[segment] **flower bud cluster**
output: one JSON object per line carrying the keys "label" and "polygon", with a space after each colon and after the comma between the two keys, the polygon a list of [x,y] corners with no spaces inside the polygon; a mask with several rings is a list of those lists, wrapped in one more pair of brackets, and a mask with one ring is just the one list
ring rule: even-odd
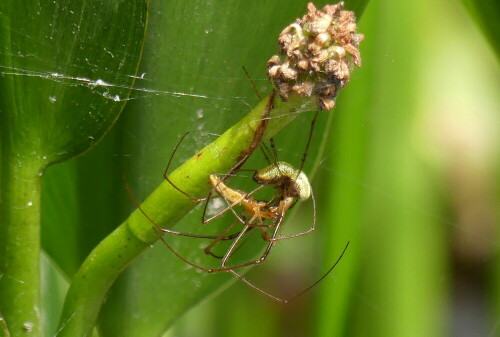
{"label": "flower bud cluster", "polygon": [[292,93],[301,96],[317,96],[319,109],[326,110],[333,108],[338,91],[347,84],[350,78],[351,64],[361,67],[361,58],[359,50],[359,43],[365,37],[361,34],[358,35],[355,14],[351,11],[342,10],[345,3],[340,2],[335,5],[327,5],[320,11],[311,3],[307,4],[308,13],[284,29],[279,36],[279,50],[281,56],[275,55],[268,62],[268,75],[275,85],[282,99],[286,100]]}

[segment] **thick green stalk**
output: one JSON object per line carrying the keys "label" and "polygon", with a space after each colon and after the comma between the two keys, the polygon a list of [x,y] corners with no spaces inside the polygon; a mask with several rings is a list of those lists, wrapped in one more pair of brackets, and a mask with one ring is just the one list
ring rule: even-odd
{"label": "thick green stalk", "polygon": [[40,245],[40,206],[41,178],[39,174],[42,166],[36,156],[19,155],[6,149],[7,145],[4,141],[1,153],[0,198],[0,309],[11,336],[38,336],[40,329],[39,288],[40,274],[39,267]]}
{"label": "thick green stalk", "polygon": [[[75,276],[67,295],[63,311],[59,336],[86,336],[90,334],[105,295],[111,285],[132,260],[159,238],[159,234],[141,212],[136,210],[129,218],[99,244],[91,253]],[[262,140],[269,138],[294,119],[299,112],[314,110],[317,103],[316,99],[292,97],[285,103],[276,97],[274,107],[271,111],[267,111],[269,97],[262,100],[253,111],[186,162],[171,174],[170,178],[181,190],[198,197],[204,196],[209,192],[208,176],[214,172],[227,172],[246,155],[250,154]],[[144,211],[160,225],[164,227],[171,227],[197,204],[173,188],[168,182],[164,181],[146,200],[141,206]]]}
{"label": "thick green stalk", "polygon": [[3,316],[2,315],[0,311],[0,337],[10,337],[10,333],[7,326]]}

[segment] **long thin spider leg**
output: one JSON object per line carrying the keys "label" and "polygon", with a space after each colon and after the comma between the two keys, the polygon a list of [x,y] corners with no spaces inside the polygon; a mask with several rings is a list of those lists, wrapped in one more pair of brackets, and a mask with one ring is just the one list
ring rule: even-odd
{"label": "long thin spider leg", "polygon": [[197,198],[184,191],[174,184],[170,179],[167,174],[171,164],[173,158],[180,145],[184,139],[189,133],[189,131],[184,134],[176,145],[170,157],[164,172],[163,174],[163,178],[174,188],[178,191],[186,196],[195,202],[199,203],[204,201],[207,199],[205,198]]}
{"label": "long thin spider leg", "polygon": [[229,273],[236,277],[244,283],[249,287],[258,292],[276,301],[284,304],[288,303],[288,300],[285,300],[273,295],[258,287],[245,278],[244,277],[233,270],[229,270]]}
{"label": "long thin spider leg", "polygon": [[[233,266],[226,266],[221,264],[221,267],[217,268],[206,268],[202,266],[196,264],[188,260],[181,255],[162,237],[159,238],[171,252],[180,259],[187,264],[195,268],[209,273],[222,272],[227,272],[234,269],[237,269],[256,264],[263,262],[269,253],[272,247],[275,243],[271,241],[268,245],[266,250],[260,259]],[[236,237],[225,256],[227,256],[226,260],[236,251],[236,247],[245,234],[253,228],[249,226],[245,226],[242,231],[239,232],[225,238],[232,238]],[[249,221],[249,222],[253,222],[254,218]],[[274,235],[276,235],[277,231],[276,229]]]}
{"label": "long thin spider leg", "polygon": [[[238,221],[244,225],[245,225],[245,219],[240,216],[234,209],[235,205],[236,206],[248,196],[248,194],[243,195],[241,200],[238,200],[229,205],[229,202],[222,194],[218,193],[228,204],[226,208],[218,212],[218,213],[207,219],[205,218],[206,212],[208,205],[208,201],[206,204],[205,202],[204,210],[202,214],[202,224],[206,224],[214,220],[224,214],[229,210],[234,214]],[[216,188],[215,186],[209,194],[209,199],[210,201],[212,191]],[[255,191],[254,191],[250,193],[255,193]]]}
{"label": "long thin spider leg", "polygon": [[[252,79],[249,74],[245,67],[242,67],[245,74],[247,78],[250,83],[253,90],[260,102],[261,98],[262,99],[253,80]],[[266,160],[270,165],[271,163],[271,162],[266,152],[266,150],[268,154],[269,152],[265,143],[262,143],[260,147]]]}
{"label": "long thin spider leg", "polygon": [[[135,196],[126,180],[124,173],[122,171],[122,178],[127,192],[130,198],[140,212],[145,216],[147,220],[153,224],[154,228],[158,231],[175,235],[195,238],[210,239],[216,239],[220,236],[216,235],[202,235],[187,233],[180,232],[162,227],[155,222],[142,208],[140,204]],[[230,236],[222,238],[222,240],[230,240],[235,238],[239,232]]]}
{"label": "long thin spider leg", "polygon": [[312,284],[301,291],[297,293],[291,297],[287,299],[285,303],[287,303],[296,298],[302,295],[310,290],[318,284],[324,279],[328,276],[328,275],[337,265],[343,257],[350,243],[348,241],[342,252],[335,262],[319,279],[312,283]]}
{"label": "long thin spider leg", "polygon": [[238,222],[238,220],[236,220],[227,228],[215,239],[204,249],[205,254],[213,256],[213,257],[222,259],[224,257],[216,255],[212,252],[212,248],[216,245],[224,238],[226,234],[230,232]]}
{"label": "long thin spider leg", "polygon": [[269,241],[271,240],[271,238],[265,227],[261,226],[258,227],[261,229],[261,236],[264,240]]}
{"label": "long thin spider leg", "polygon": [[248,280],[233,270],[229,270],[230,273],[239,279],[243,282],[248,286],[258,292],[276,301],[281,303],[286,304],[304,294],[310,290],[318,284],[330,274],[340,261],[343,257],[349,245],[349,241],[345,247],[341,254],[332,266],[317,280],[309,286],[303,290],[299,292],[288,298],[284,299],[271,294],[256,286]]}
{"label": "long thin spider leg", "polygon": [[262,143],[260,147],[261,150],[263,154],[266,161],[271,165],[272,163],[269,157],[271,156],[267,155],[271,153],[269,151],[266,144],[264,143]]}
{"label": "long thin spider leg", "polygon": [[[233,242],[230,246],[229,248],[224,255],[221,262],[221,268],[227,268],[227,267],[231,269],[234,267],[240,268],[246,266],[248,265],[246,263],[242,265],[232,266],[230,267],[226,266],[226,262],[236,251],[239,246],[239,244],[243,237],[247,232],[251,230],[252,227],[245,225],[245,226],[238,236]],[[254,217],[252,217],[249,222],[252,222],[254,219]],[[254,261],[249,261],[252,262]]]}
{"label": "long thin spider leg", "polygon": [[275,230],[273,233],[272,237],[264,236],[262,237],[266,240],[270,242],[275,243],[280,240],[277,240],[278,236],[282,229],[282,226],[286,212],[289,208],[289,206],[284,206],[283,202],[280,202],[279,209],[279,215],[276,219],[275,224]]}
{"label": "long thin spider leg", "polygon": [[[234,166],[231,169],[225,176],[222,181],[226,181],[228,177],[234,175],[247,160],[255,150],[260,143],[260,138],[258,142],[253,142],[249,147],[246,152],[246,153],[242,159]],[[269,115],[271,111],[274,107],[274,102],[276,94],[276,90],[273,89],[270,95],[266,106],[265,115],[263,116],[263,120],[268,119]],[[264,129],[265,131],[265,126]]]}
{"label": "long thin spider leg", "polygon": [[[233,255],[241,248],[244,246],[245,242],[249,241],[248,240],[245,236],[243,236],[240,241],[237,245],[233,251]],[[248,233],[256,227],[250,227],[245,234]],[[239,235],[240,232],[236,233]],[[239,267],[238,265],[237,267]]]}
{"label": "long thin spider leg", "polygon": [[[202,224],[206,224],[216,219],[224,214],[229,211],[233,211],[233,208],[239,204],[243,200],[245,196],[243,194],[241,200],[238,200],[228,205],[227,207],[220,211],[216,214],[208,218],[205,218],[206,213],[208,206],[207,208],[208,203],[205,204],[204,210],[202,216]],[[244,223],[244,220],[239,217],[239,215],[236,215],[237,219],[242,223]],[[222,195],[220,196],[225,199],[228,202]]]}
{"label": "long thin spider leg", "polygon": [[[278,161],[278,155],[276,145],[274,139],[275,138],[270,138],[270,143],[272,151],[274,162],[275,163],[279,162]],[[278,169],[279,171],[279,166]]]}
{"label": "long thin spider leg", "polygon": [[[319,112],[320,111],[316,111],[314,117],[311,122],[308,140],[306,146],[305,150],[303,153],[301,161],[301,164],[298,171],[300,173],[303,169],[309,150],[310,145],[312,138],[315,125]],[[296,179],[298,178],[298,174],[297,176]]]}
{"label": "long thin spider leg", "polygon": [[[242,268],[243,267],[261,263],[265,261],[275,243],[277,243],[271,240],[276,237],[280,230],[282,223],[282,216],[275,222],[277,223],[271,239],[266,247],[265,251],[263,253],[260,258],[240,264],[236,266],[231,266],[230,270]],[[251,227],[248,224],[240,233],[240,234],[231,245],[226,254],[223,260],[220,267],[227,268],[226,263],[233,253],[235,248],[239,241],[246,231],[246,227]],[[251,223],[255,220],[255,216],[248,222]]]}
{"label": "long thin spider leg", "polygon": [[[247,225],[244,228],[233,242],[228,250],[225,254],[222,260],[221,264],[221,268],[231,268],[227,270],[230,270],[240,268],[248,266],[255,264],[259,264],[260,259],[250,261],[234,266],[226,266],[226,263],[231,256],[236,252],[236,248],[243,237],[245,233],[249,231],[251,227]],[[253,218],[249,221],[251,222],[255,218]]]}
{"label": "long thin spider leg", "polygon": [[[237,245],[233,252],[234,253],[235,253],[244,245],[247,240],[242,240],[246,238],[242,238],[241,243],[238,243],[238,247]],[[211,254],[213,256],[221,259],[225,257],[223,256],[213,255]],[[247,233],[251,231],[251,230],[255,228],[256,227],[250,227],[247,232]],[[234,233],[238,235],[241,233],[239,232],[238,233]],[[239,266],[235,266],[238,268],[239,268]]]}
{"label": "long thin spider leg", "polygon": [[[243,197],[240,201],[239,201],[227,206],[226,208],[217,213],[211,217],[210,216],[207,220],[206,215],[207,211],[209,202],[212,198],[214,191],[217,192],[217,186],[213,186],[211,190],[210,190],[203,208],[203,212],[201,218],[201,223],[205,225],[206,224],[216,219],[224,214],[228,211],[231,210],[238,220],[243,224],[245,222],[233,209],[238,203],[244,199]],[[219,192],[218,194],[223,198],[229,203]],[[223,180],[225,176],[223,176]],[[221,178],[221,182],[223,181]]]}
{"label": "long thin spider leg", "polygon": [[311,192],[311,196],[313,204],[313,222],[312,226],[308,229],[302,232],[286,236],[283,236],[277,237],[273,239],[275,242],[283,240],[288,239],[299,237],[310,233],[316,230],[316,204],[314,195],[312,191]]}
{"label": "long thin spider leg", "polygon": [[[237,248],[239,243],[242,240],[243,236],[253,227],[251,227],[247,225],[241,231],[237,237],[233,242],[228,250],[222,259],[220,270],[228,271],[234,269],[242,268],[251,265],[260,263],[256,261],[259,261],[257,260],[251,261],[241,264],[234,266],[227,266],[225,265],[227,261],[235,252]],[[253,217],[249,222],[253,221]]]}
{"label": "long thin spider leg", "polygon": [[[257,291],[278,301],[281,300],[277,297],[272,295],[259,288],[233,270],[238,268],[232,268],[227,271],[229,272],[241,280],[250,287]],[[275,243],[270,240],[264,252],[259,259],[254,260],[243,264],[238,265],[239,268],[255,264],[259,264],[265,261]],[[232,243],[229,249],[223,259],[220,267],[227,268],[226,264],[228,259],[234,254],[235,248],[239,241],[247,230],[245,227],[241,232],[237,239]],[[273,233],[273,238],[277,235],[280,229],[281,222],[279,220]],[[253,218],[249,221],[250,223],[255,219]]]}
{"label": "long thin spider leg", "polygon": [[160,237],[160,239],[171,252],[177,257],[185,263],[197,269],[210,273],[214,272],[212,269],[206,268],[198,265],[188,260],[179,254],[163,237]]}
{"label": "long thin spider leg", "polygon": [[243,70],[247,78],[250,83],[251,86],[259,101],[262,99],[253,80],[252,79],[249,74],[245,67],[243,65]]}
{"label": "long thin spider leg", "polygon": [[[204,271],[208,273],[224,272],[228,272],[231,270],[241,268],[250,265],[249,263],[240,265],[234,266],[215,268],[206,268],[202,266],[196,264],[188,260],[181,255],[162,237],[159,238],[171,252],[177,257],[185,263],[197,269]],[[242,235],[241,233],[246,230],[244,229],[243,228],[242,232],[238,233],[238,236]],[[247,230],[247,231],[251,229],[251,227]],[[255,264],[257,263],[253,263],[251,264]]]}

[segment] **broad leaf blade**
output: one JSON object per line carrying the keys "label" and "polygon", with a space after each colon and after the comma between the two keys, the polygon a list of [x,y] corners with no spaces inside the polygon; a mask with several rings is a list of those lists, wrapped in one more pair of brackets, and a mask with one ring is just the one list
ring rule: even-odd
{"label": "broad leaf blade", "polygon": [[[115,121],[124,105],[134,79],[126,75],[134,74],[139,61],[146,18],[146,1],[95,1],[86,2],[64,1],[42,1],[24,4],[17,1],[2,1],[0,19],[2,39],[0,54],[1,91],[0,108],[3,118],[1,133],[14,135],[10,138],[17,152],[35,153],[44,161],[45,165],[70,158],[88,149],[99,140]],[[110,88],[107,83],[117,84]]]}

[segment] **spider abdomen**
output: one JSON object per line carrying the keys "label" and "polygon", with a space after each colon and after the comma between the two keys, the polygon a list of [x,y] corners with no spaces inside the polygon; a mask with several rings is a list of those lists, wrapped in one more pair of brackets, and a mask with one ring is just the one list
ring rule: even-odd
{"label": "spider abdomen", "polygon": [[258,183],[264,185],[273,185],[284,191],[287,196],[297,198],[301,200],[305,200],[309,198],[311,194],[311,186],[307,177],[303,172],[295,168],[291,165],[285,162],[277,162],[263,169],[255,171],[253,176],[253,180]]}

